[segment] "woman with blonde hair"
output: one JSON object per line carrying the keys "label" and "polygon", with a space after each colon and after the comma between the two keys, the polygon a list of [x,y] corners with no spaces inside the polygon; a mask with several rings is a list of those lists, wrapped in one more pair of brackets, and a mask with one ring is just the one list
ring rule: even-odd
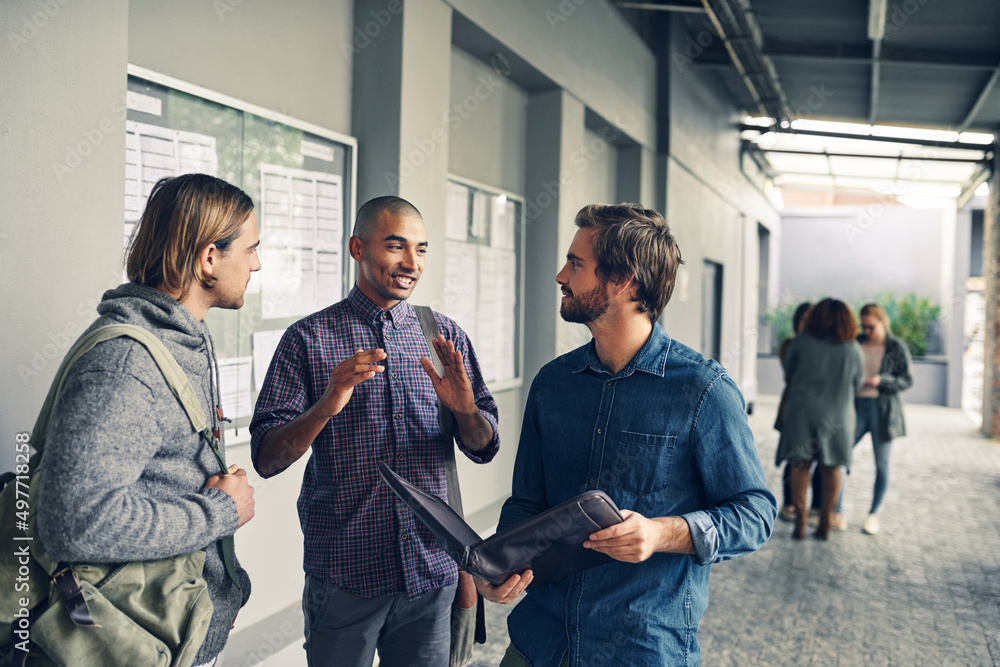
{"label": "woman with blonde hair", "polygon": [[788,383],[788,395],[776,462],[789,461],[792,498],[795,509],[795,539],[804,539],[809,515],[806,504],[812,464],[817,462],[823,482],[820,522],[816,535],[822,539],[828,539],[834,509],[838,500],[841,482],[841,467],[849,468],[856,425],[853,397],[864,381],[864,365],[860,346],[856,341],[857,323],[849,307],[841,301],[827,298],[821,301],[808,312],[801,332],[792,341],[782,362]]}
{"label": "woman with blonde hair", "polygon": [[[906,434],[900,393],[912,386],[910,353],[905,343],[890,334],[890,320],[884,308],[876,303],[868,303],[860,310],[861,330],[858,340],[862,347],[864,360],[864,385],[855,398],[857,421],[854,445],[867,433],[871,434],[876,467],[873,497],[868,516],[863,525],[863,532],[873,535],[879,531],[879,519],[877,514],[889,484],[889,459],[892,440]],[[842,512],[838,502],[837,514]]]}

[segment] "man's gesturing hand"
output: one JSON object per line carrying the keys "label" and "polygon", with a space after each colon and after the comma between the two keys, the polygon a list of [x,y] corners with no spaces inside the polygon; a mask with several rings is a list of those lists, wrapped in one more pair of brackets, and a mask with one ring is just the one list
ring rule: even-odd
{"label": "man's gesturing hand", "polygon": [[385,366],[377,364],[388,357],[383,349],[375,348],[368,350],[359,350],[353,355],[336,366],[332,373],[321,401],[326,415],[331,417],[339,413],[349,401],[356,385],[375,376],[385,370]]}
{"label": "man's gesturing hand", "polygon": [[209,477],[205,484],[205,488],[218,488],[231,496],[237,507],[239,519],[238,527],[241,527],[253,518],[255,502],[253,498],[254,490],[248,481],[246,471],[233,463],[228,469],[228,474],[224,475],[220,473]]}
{"label": "man's gesturing hand", "polygon": [[480,578],[474,577],[476,588],[484,598],[503,604],[508,604],[516,600],[531,582],[533,578],[533,573],[530,569],[520,574],[514,574],[503,584],[495,586]]}
{"label": "man's gesturing hand", "polygon": [[420,361],[425,371],[431,379],[435,390],[444,405],[457,415],[466,416],[478,413],[478,408],[475,402],[475,397],[464,364],[462,352],[456,349],[453,342],[445,339],[440,333],[433,341],[434,347],[441,361],[444,372],[444,376],[438,376],[432,361],[427,357],[421,357]]}

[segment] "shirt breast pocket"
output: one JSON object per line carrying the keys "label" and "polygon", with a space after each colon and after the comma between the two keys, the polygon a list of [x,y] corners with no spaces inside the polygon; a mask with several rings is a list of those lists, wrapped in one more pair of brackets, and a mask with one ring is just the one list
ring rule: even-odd
{"label": "shirt breast pocket", "polygon": [[647,434],[627,431],[623,431],[619,443],[618,452],[612,470],[613,483],[621,489],[637,495],[646,495],[658,492],[667,487],[672,456],[674,452],[675,436],[669,435]]}

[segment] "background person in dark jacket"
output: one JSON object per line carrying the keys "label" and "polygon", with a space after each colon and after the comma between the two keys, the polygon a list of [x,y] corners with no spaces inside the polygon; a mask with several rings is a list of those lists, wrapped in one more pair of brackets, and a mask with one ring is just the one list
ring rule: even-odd
{"label": "background person in dark jacket", "polygon": [[[795,510],[792,498],[790,475],[790,467],[786,464],[782,473],[782,506],[778,517],[785,521],[795,521]],[[800,332],[807,313],[812,306],[811,302],[802,302],[797,307],[794,313],[792,323],[792,334],[783,341],[778,350],[779,360],[783,363],[788,349],[796,334]],[[781,432],[787,398],[789,377],[785,376],[786,385],[782,394],[774,427],[777,431]]]}
{"label": "background person in dark jacket", "polygon": [[826,539],[830,533],[833,511],[838,500],[842,466],[849,469],[856,424],[853,398],[864,382],[861,348],[856,341],[857,323],[849,307],[839,300],[823,299],[808,312],[802,332],[797,335],[789,347],[783,365],[789,383],[787,404],[775,463],[788,461],[791,468],[792,495],[796,510],[795,539],[804,539],[808,518],[806,505],[811,465],[815,461],[820,469],[823,483],[822,508],[817,536]]}
{"label": "background person in dark jacket", "polygon": [[[876,467],[876,474],[872,501],[868,516],[863,525],[863,532],[874,535],[879,531],[879,519],[877,514],[888,488],[891,441],[906,434],[905,423],[900,393],[912,386],[910,353],[905,343],[889,334],[890,322],[885,310],[878,304],[870,303],[863,307],[860,314],[862,332],[858,339],[862,346],[865,366],[865,383],[855,398],[857,421],[855,444],[867,433],[871,434]],[[842,511],[838,502],[837,514]]]}

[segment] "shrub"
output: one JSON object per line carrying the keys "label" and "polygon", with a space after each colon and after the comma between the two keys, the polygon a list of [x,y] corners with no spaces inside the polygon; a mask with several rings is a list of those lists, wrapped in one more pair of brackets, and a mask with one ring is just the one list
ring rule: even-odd
{"label": "shrub", "polygon": [[915,294],[911,293],[900,298],[891,293],[883,293],[872,299],[859,303],[855,312],[859,312],[864,303],[873,302],[883,305],[890,320],[890,333],[906,343],[912,356],[922,356],[926,354],[932,338],[937,332],[940,313],[940,306],[927,297],[919,297]]}
{"label": "shrub", "polygon": [[[912,293],[899,297],[891,293],[883,293],[873,298],[862,300],[853,305],[856,318],[863,304],[873,302],[882,305],[889,317],[891,333],[906,343],[912,356],[924,356],[937,332],[940,313],[940,306],[927,297],[920,297]],[[804,299],[788,297],[780,305],[764,314],[762,324],[770,327],[772,353],[776,353],[781,343],[792,334],[792,320],[797,307]],[[822,295],[807,299],[813,304],[826,297]]]}

